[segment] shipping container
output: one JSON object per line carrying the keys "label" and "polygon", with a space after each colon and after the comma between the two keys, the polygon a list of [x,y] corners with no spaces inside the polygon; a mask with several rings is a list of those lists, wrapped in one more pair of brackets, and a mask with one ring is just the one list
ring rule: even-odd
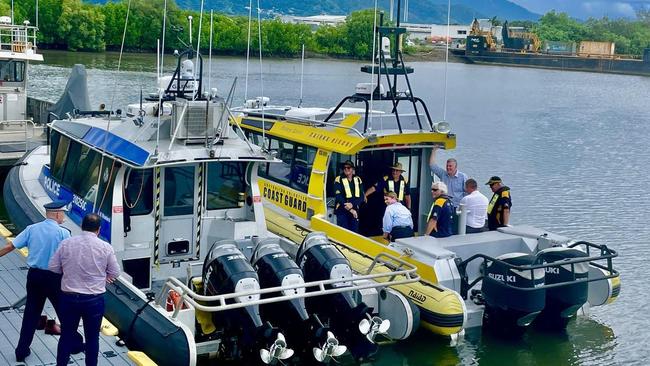
{"label": "shipping container", "polygon": [[550,54],[561,55],[576,55],[576,42],[560,41],[545,41],[544,43],[543,52]]}
{"label": "shipping container", "polygon": [[607,42],[585,41],[581,41],[579,47],[579,55],[584,57],[595,56],[613,56],[615,52],[615,42]]}

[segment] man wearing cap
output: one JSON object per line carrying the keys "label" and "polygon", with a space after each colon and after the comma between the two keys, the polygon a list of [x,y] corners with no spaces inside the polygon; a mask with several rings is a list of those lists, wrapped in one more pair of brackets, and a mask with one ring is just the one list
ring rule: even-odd
{"label": "man wearing cap", "polygon": [[337,224],[342,227],[354,232],[358,232],[359,224],[359,218],[358,214],[360,205],[364,202],[362,179],[354,174],[354,164],[349,159],[343,163],[343,174],[336,177],[334,181],[335,196],[335,213],[337,217]]}
{"label": "man wearing cap", "polygon": [[425,231],[425,235],[430,235],[437,238],[442,238],[452,236],[452,225],[455,209],[447,193],[447,186],[442,182],[434,182],[432,185],[432,194],[434,202],[433,203],[427,218],[427,226]]}
{"label": "man wearing cap", "polygon": [[413,228],[413,224],[411,212],[398,201],[398,197],[396,193],[391,191],[384,195],[384,200],[387,206],[383,218],[383,237],[392,241],[396,239],[410,237],[414,237]]}
{"label": "man wearing cap", "polygon": [[488,205],[487,211],[488,221],[488,230],[495,230],[499,227],[503,227],[508,226],[510,213],[510,209],[512,205],[510,192],[510,188],[503,185],[501,178],[497,176],[492,176],[486,185],[489,185],[493,193],[493,195]]}
{"label": "man wearing cap", "polygon": [[410,190],[408,180],[401,174],[406,171],[403,168],[401,163],[397,162],[391,167],[391,176],[385,176],[380,180],[368,189],[365,193],[366,198],[377,191],[381,191],[384,195],[389,192],[394,192],[397,196],[398,201],[408,209],[410,210],[411,204]]}
{"label": "man wearing cap", "polygon": [[465,183],[465,190],[467,195],[461,199],[460,203],[466,208],[467,212],[466,233],[469,234],[483,232],[484,230],[488,203],[488,199],[478,190],[478,186],[476,180],[472,178],[468,178]]}
{"label": "man wearing cap", "polygon": [[[48,270],[48,263],[58,248],[61,241],[70,237],[70,231],[60,226],[65,220],[65,213],[68,202],[62,201],[55,201],[45,205],[46,219],[38,223],[30,225],[11,241],[7,241],[6,246],[0,250],[0,258],[15,249],[28,248],[27,264],[29,267],[26,284],[26,300],[19,340],[15,352],[17,362],[23,362],[31,353],[30,348],[36,328],[40,328],[39,322],[46,298],[50,301],[60,319],[59,301],[61,276]],[[60,331],[53,320],[47,322],[46,334],[59,334]]]}
{"label": "man wearing cap", "polygon": [[444,169],[436,164],[436,154],[438,147],[434,145],[430,157],[429,164],[432,174],[435,174],[447,186],[449,191],[448,193],[454,207],[459,207],[460,201],[465,195],[465,187],[464,187],[467,177],[465,173],[461,172],[457,169],[457,160],[453,158],[449,158],[446,162],[446,168]]}
{"label": "man wearing cap", "polygon": [[99,333],[104,310],[104,302],[105,284],[113,282],[120,274],[119,266],[111,245],[98,238],[101,221],[99,215],[91,213],[84,217],[81,225],[82,233],[63,241],[49,262],[49,269],[54,272],[62,274],[60,303],[62,310],[60,318],[62,332],[57,351],[57,366],[67,365],[75,345],[75,336],[80,320],[83,319],[85,341],[85,365],[90,366],[96,366],[98,361],[99,343]]}

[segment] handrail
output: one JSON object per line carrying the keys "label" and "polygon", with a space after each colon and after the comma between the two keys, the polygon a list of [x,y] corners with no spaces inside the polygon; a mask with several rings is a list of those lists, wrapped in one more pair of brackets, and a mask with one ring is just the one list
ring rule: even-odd
{"label": "handrail", "polygon": [[[374,260],[368,271],[370,271],[379,263],[386,265],[386,262],[381,258],[388,258],[398,263],[400,268],[404,268],[383,273],[367,274],[356,276],[352,278],[341,278],[307,282],[299,284],[286,285],[243,292],[209,296],[198,294],[175,277],[168,278],[156,299],[155,303],[162,307],[169,290],[173,290],[180,294],[182,302],[187,302],[199,310],[207,312],[215,312],[296,299],[327,295],[372,288],[385,287],[411,283],[419,281],[420,277],[417,273],[417,267],[398,258],[385,253],[380,253]],[[308,290],[303,293],[291,294],[284,294],[267,298],[263,298],[246,302],[227,303],[227,300],[231,300],[236,298],[274,293],[282,293],[282,291],[302,289]],[[176,318],[181,307],[177,305],[171,317]],[[205,305],[198,302],[217,302],[217,305]],[[389,278],[384,282],[374,281],[382,278]],[[344,287],[334,287],[337,285],[347,285]],[[334,286],[327,289],[326,286]],[[364,282],[359,284],[360,280]]]}
{"label": "handrail", "polygon": [[[560,260],[555,262],[543,262],[542,253],[537,254],[533,264],[527,265],[516,265],[482,254],[476,254],[458,264],[457,267],[462,274],[461,295],[466,298],[468,291],[485,277],[488,262],[496,262],[506,267],[511,270],[522,271],[530,271],[532,279],[534,277],[534,270],[539,269],[545,269],[570,265],[573,276],[575,278],[575,264],[583,263],[587,263],[601,269],[606,270],[609,274],[599,278],[576,279],[551,284],[547,284],[536,286],[532,283],[530,287],[517,287],[504,282],[503,285],[510,288],[525,291],[566,286],[572,284],[590,282],[614,278],[619,276],[619,272],[613,268],[612,259],[618,256],[617,252],[609,248],[605,245],[598,245],[585,241],[579,241],[568,246],[568,248],[573,248],[577,246],[584,245],[586,248],[587,257]],[[481,264],[482,274],[471,282],[467,283],[466,269],[467,265],[477,259],[483,259]],[[600,250],[600,254],[595,256],[590,256],[590,248],[594,248]],[[608,261],[606,266],[594,262],[604,260]]]}
{"label": "handrail", "polygon": [[[357,129],[353,127],[349,126],[343,126],[339,124],[331,122],[328,122],[329,116],[324,120],[313,120],[305,118],[290,116],[292,117],[286,117],[286,116],[265,111],[264,116],[267,117],[275,117],[274,119],[280,122],[293,123],[297,124],[308,125],[312,127],[318,127],[318,125],[324,125],[330,127],[340,128],[349,130],[354,133],[363,138],[365,137],[363,133]],[[261,117],[261,113],[256,112],[252,111],[247,112],[244,110],[235,107],[234,111],[237,112],[245,113],[245,116],[256,117]]]}
{"label": "handrail", "polygon": [[36,49],[37,33],[38,28],[33,26],[25,25],[3,24],[0,27],[0,51],[9,51],[17,53],[26,53],[27,50],[32,50]]}
{"label": "handrail", "polygon": [[[24,120],[10,120],[0,121],[0,137],[2,136],[17,135],[22,133],[21,137],[22,141],[18,140],[6,140],[0,139],[0,145],[9,145],[19,143],[24,143],[24,151],[28,151],[27,147],[29,140],[34,138],[34,131],[38,128],[44,128],[44,126],[40,124],[37,124],[30,119]],[[5,130],[4,126],[10,127],[15,125],[24,127],[21,129]],[[29,137],[28,135],[28,130],[32,131]],[[31,128],[28,127],[31,125]]]}

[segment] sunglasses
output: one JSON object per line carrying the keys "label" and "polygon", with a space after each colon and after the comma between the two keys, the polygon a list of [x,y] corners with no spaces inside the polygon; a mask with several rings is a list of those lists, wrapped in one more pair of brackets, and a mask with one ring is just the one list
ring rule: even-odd
{"label": "sunglasses", "polygon": [[353,169],[353,167],[349,166],[344,166],[344,169]]}
{"label": "sunglasses", "polygon": [[431,191],[434,192],[439,190],[440,189],[432,188]]}

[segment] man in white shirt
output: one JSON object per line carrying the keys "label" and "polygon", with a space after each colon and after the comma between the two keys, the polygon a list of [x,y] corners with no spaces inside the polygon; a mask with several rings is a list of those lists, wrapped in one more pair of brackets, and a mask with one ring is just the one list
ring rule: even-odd
{"label": "man in white shirt", "polygon": [[468,212],[466,224],[466,233],[468,234],[481,232],[485,231],[485,222],[487,213],[488,201],[487,197],[482,194],[477,188],[477,181],[471,178],[465,181],[465,190],[467,194],[460,200],[460,204],[465,206]]}

